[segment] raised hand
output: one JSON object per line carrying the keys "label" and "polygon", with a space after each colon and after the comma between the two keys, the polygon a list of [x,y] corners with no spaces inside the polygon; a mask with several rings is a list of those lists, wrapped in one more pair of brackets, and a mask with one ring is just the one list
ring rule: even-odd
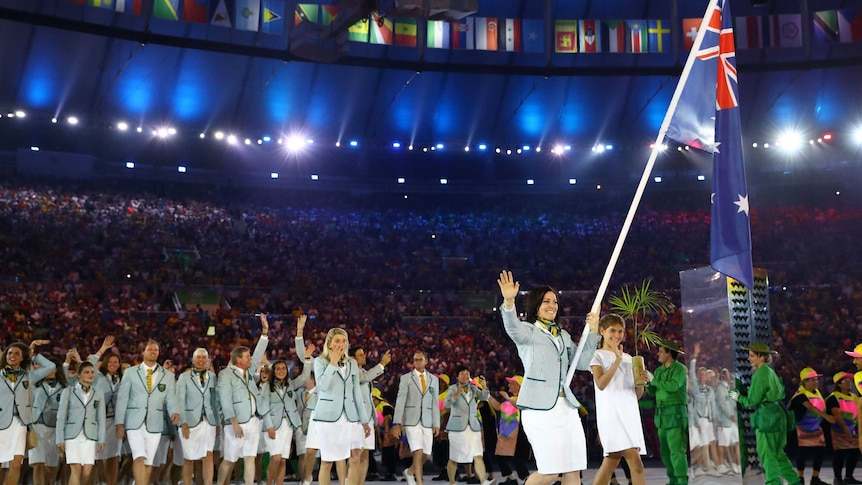
{"label": "raised hand", "polygon": [[598,335],[599,333],[599,316],[598,312],[592,312],[587,314],[586,321],[589,326],[592,333]]}
{"label": "raised hand", "polygon": [[299,315],[297,318],[297,336],[302,336],[307,319],[307,315],[303,314],[304,315]]}
{"label": "raised hand", "polygon": [[116,337],[108,335],[110,336],[106,336],[99,350],[99,355],[103,355],[107,351],[111,349],[114,346],[115,338]]}
{"label": "raised hand", "polygon": [[316,349],[316,347],[313,343],[309,343],[305,348],[305,356],[308,357],[312,357],[313,353]]}
{"label": "raised hand", "polygon": [[269,326],[267,318],[265,314],[264,313],[260,313],[260,318],[262,329],[262,334],[264,335],[268,334]]}
{"label": "raised hand", "polygon": [[513,301],[519,290],[519,283],[515,281],[510,271],[505,270],[501,272],[497,282],[500,288],[504,300]]}
{"label": "raised hand", "polygon": [[387,350],[381,359],[380,364],[384,366],[384,367],[388,365],[391,360],[391,350]]}

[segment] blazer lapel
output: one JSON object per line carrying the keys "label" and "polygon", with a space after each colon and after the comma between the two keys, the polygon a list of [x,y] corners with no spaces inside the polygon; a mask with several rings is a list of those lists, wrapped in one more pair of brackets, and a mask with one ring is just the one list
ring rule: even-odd
{"label": "blazer lapel", "polygon": [[[419,390],[423,396],[425,392],[422,389],[419,379],[416,375],[415,372],[411,372],[411,377],[414,383]],[[427,387],[426,385],[426,389],[427,391]]]}
{"label": "blazer lapel", "polygon": [[143,368],[143,364],[141,364],[137,366],[137,373],[140,381],[145,391],[149,392],[151,391],[147,388],[146,377],[146,373],[147,371]]}

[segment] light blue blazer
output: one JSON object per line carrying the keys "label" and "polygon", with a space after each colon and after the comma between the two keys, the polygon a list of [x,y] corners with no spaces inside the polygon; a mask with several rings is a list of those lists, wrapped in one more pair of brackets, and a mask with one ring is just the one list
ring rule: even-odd
{"label": "light blue blazer", "polygon": [[474,431],[479,431],[483,428],[478,418],[478,405],[479,401],[487,401],[491,395],[488,389],[481,390],[476,386],[472,384],[468,384],[471,394],[471,399],[468,400],[466,394],[462,393],[456,398],[454,397],[457,388],[457,384],[454,386],[450,386],[444,401],[444,407],[451,409],[450,415],[447,422],[446,429],[450,431],[458,432],[463,431],[469,426]]}
{"label": "light blue blazer", "polygon": [[[307,388],[303,387],[296,391],[295,396],[297,411],[301,417],[301,425],[303,433],[308,433],[308,427],[312,412],[316,406],[318,396],[316,388],[309,391]],[[308,395],[308,403],[305,402],[305,396]]]}
{"label": "light blue blazer", "polygon": [[61,397],[60,406],[58,412],[55,443],[60,444],[75,438],[83,431],[84,435],[88,440],[104,444],[106,429],[106,414],[104,398],[102,391],[94,386],[92,387],[93,395],[89,402],[85,405],[83,399],[83,390],[77,386],[64,388]]}
{"label": "light blue blazer", "polygon": [[97,365],[100,360],[100,358],[94,354],[88,360],[93,364],[96,371],[96,376],[93,385],[99,388],[103,391],[106,404],[106,415],[107,419],[114,419],[117,399],[117,393],[121,384],[120,379],[115,385],[111,378],[111,377],[102,373]]}
{"label": "light blue blazer", "polygon": [[376,416],[375,409],[373,405],[372,394],[372,381],[384,373],[384,367],[379,363],[368,370],[359,368],[360,383],[363,393],[363,401],[366,407],[371,412],[364,418],[363,422],[367,422],[373,426],[376,420]]}
{"label": "light blue blazer", "polygon": [[355,360],[349,358],[345,360],[346,371],[344,376],[339,370],[339,366],[330,365],[329,361],[321,356],[314,359],[314,369],[318,399],[311,417],[314,421],[335,422],[344,414],[350,422],[366,423],[365,418],[369,412],[364,403],[359,378],[359,369]]}
{"label": "light blue blazer", "polygon": [[[554,407],[561,392],[569,403],[577,408],[581,406],[565,382],[568,369],[576,351],[576,347],[567,331],[562,330],[556,338],[546,331],[531,323],[519,320],[514,309],[505,309],[502,305],[500,309],[505,330],[516,346],[525,370],[517,404],[518,409],[548,410]],[[578,370],[589,370],[589,366],[600,339],[599,335],[590,333],[577,365]]]}
{"label": "light blue blazer", "polygon": [[47,385],[43,379],[33,392],[34,403],[33,410],[33,419],[35,423],[40,423],[50,427],[55,427],[57,422],[57,416],[61,398],[61,394],[64,388],[58,384],[52,387]]}
{"label": "light blue blazer", "polygon": [[312,366],[310,361],[304,365],[301,374],[291,380],[282,388],[282,392],[270,390],[270,382],[264,384],[262,392],[264,399],[268,400],[269,404],[267,413],[264,417],[264,429],[280,429],[283,417],[287,417],[289,424],[294,429],[299,429],[302,425],[302,418],[298,410],[295,395],[297,390],[303,387],[310,375]]}
{"label": "light blue blazer", "polygon": [[403,426],[413,426],[420,425],[426,428],[440,428],[439,379],[426,369],[425,373],[426,379],[426,389],[423,394],[421,387],[421,381],[414,371],[401,375],[396,401],[393,420],[393,424],[399,424]]}
{"label": "light blue blazer", "polygon": [[123,425],[128,430],[135,430],[144,427],[147,432],[161,434],[165,429],[165,409],[169,416],[179,413],[175,392],[175,375],[157,364],[152,379],[153,384],[151,392],[147,390],[147,371],[142,364],[129,368],[125,371],[117,393],[115,413],[115,425]]}
{"label": "light blue blazer", "polygon": [[268,345],[268,336],[261,336],[258,341],[251,356],[251,365],[247,372],[247,377],[243,378],[243,372],[233,366],[229,366],[221,371],[218,376],[217,389],[221,410],[225,424],[230,424],[231,418],[236,418],[238,423],[242,424],[246,423],[254,416],[262,417],[266,414],[268,407],[267,399],[261,399],[261,389],[255,381],[253,372],[259,366]]}
{"label": "light blue blazer", "polygon": [[220,407],[217,389],[215,372],[206,371],[205,385],[201,387],[199,378],[191,369],[182,373],[178,379],[176,387],[177,402],[180,409],[180,425],[186,424],[190,427],[195,427],[205,419],[208,424],[215,426],[219,424]]}
{"label": "light blue blazer", "polygon": [[18,419],[21,425],[29,425],[33,423],[33,412],[30,388],[31,384],[40,382],[56,368],[55,364],[39,353],[33,359],[34,363],[40,365],[38,369],[32,367],[25,370],[22,376],[13,384],[4,379],[3,370],[0,370],[0,430],[9,428],[13,419]]}

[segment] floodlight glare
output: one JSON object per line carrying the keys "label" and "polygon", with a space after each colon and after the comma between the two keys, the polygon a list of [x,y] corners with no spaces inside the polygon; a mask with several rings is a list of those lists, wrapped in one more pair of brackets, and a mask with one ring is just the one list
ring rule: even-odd
{"label": "floodlight glare", "polygon": [[470,151],[470,147],[469,146],[465,146],[464,149],[465,152],[469,152]]}
{"label": "floodlight glare", "polygon": [[483,151],[487,149],[487,145],[483,143],[478,145],[478,149],[481,151]]}
{"label": "floodlight glare", "polygon": [[67,122],[72,125],[77,125],[79,121],[77,117],[73,116],[69,116],[67,119]]}
{"label": "floodlight glare", "polygon": [[705,180],[705,176],[703,175],[698,175],[697,178],[698,181],[703,181]]}
{"label": "floodlight glare", "polygon": [[397,148],[396,149],[401,147],[401,144],[398,142],[393,142],[392,145],[393,148]]}
{"label": "floodlight glare", "polygon": [[440,184],[443,185],[449,184],[448,183],[448,179],[444,178],[441,178],[440,180]]}
{"label": "floodlight glare", "polygon": [[662,181],[662,177],[660,176],[657,176],[653,178],[656,183],[661,183]]}
{"label": "floodlight glare", "polygon": [[270,175],[271,179],[277,179],[279,178],[279,174],[276,172],[272,172]]}
{"label": "floodlight glare", "polygon": [[271,137],[269,136],[263,136],[262,139],[263,141],[268,143],[269,142],[271,141]]}
{"label": "floodlight glare", "polygon": [[124,166],[128,169],[134,169],[135,167],[135,163],[131,161],[127,161]]}
{"label": "floodlight glare", "polygon": [[400,184],[404,184],[406,182],[405,178],[401,177],[397,178],[397,183]]}
{"label": "floodlight glare", "polygon": [[31,151],[40,151],[40,148],[37,146],[32,146],[30,147]]}
{"label": "floodlight glare", "polygon": [[205,139],[206,135],[205,133],[201,132],[199,135],[200,139]]}
{"label": "floodlight glare", "polygon": [[351,147],[357,147],[358,145],[358,141],[354,140],[351,140],[349,144],[350,144]]}
{"label": "floodlight glare", "polygon": [[225,136],[223,132],[219,131],[217,131],[214,135],[217,140],[221,140],[224,139]]}
{"label": "floodlight glare", "polygon": [[781,147],[785,151],[792,153],[800,149],[803,144],[802,136],[796,131],[789,130],[781,134],[776,141],[776,145]]}
{"label": "floodlight glare", "polygon": [[319,180],[319,175],[315,174],[312,174],[311,176],[311,180],[315,181]]}
{"label": "floodlight glare", "polygon": [[436,144],[436,148],[442,150],[444,147],[445,146],[441,143],[437,143],[439,144]]}
{"label": "floodlight glare", "polygon": [[534,179],[527,179],[527,182],[526,180],[527,185],[534,185],[535,182]]}
{"label": "floodlight glare", "polygon": [[25,112],[21,110],[18,110],[14,113],[16,117],[22,118],[26,116],[26,114]]}
{"label": "floodlight glare", "polygon": [[126,122],[122,122],[122,121],[117,123],[117,129],[121,131],[125,131],[128,129],[128,125]]}
{"label": "floodlight glare", "polygon": [[185,173],[187,172],[187,168],[184,166],[178,166],[177,169],[178,173]]}
{"label": "floodlight glare", "polygon": [[251,140],[248,138],[247,137],[244,141],[245,145],[251,145]]}
{"label": "floodlight glare", "polygon": [[568,182],[571,185],[575,185],[577,182],[577,180],[573,178],[570,178]]}
{"label": "floodlight glare", "polygon": [[227,139],[228,143],[232,144],[236,144],[237,142],[238,141],[236,136],[231,134],[232,135],[228,135]]}

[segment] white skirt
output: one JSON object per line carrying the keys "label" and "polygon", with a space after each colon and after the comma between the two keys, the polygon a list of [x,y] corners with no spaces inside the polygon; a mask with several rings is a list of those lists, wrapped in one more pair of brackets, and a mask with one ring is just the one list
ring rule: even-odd
{"label": "white skirt", "polygon": [[116,431],[114,424],[114,418],[107,418],[106,422],[105,445],[102,452],[97,451],[96,458],[98,460],[103,460],[120,456],[122,442],[117,438]]}
{"label": "white skirt", "polygon": [[577,409],[562,397],[557,399],[555,406],[549,410],[535,410],[525,409],[521,411],[521,425],[527,436],[535,456],[539,473],[544,474],[555,474],[572,472],[586,469],[587,465],[586,441],[582,423]]}
{"label": "white skirt", "polygon": [[65,451],[66,463],[70,465],[72,464],[91,465],[95,464],[97,442],[89,439],[85,435],[82,430],[75,438],[69,440],[65,440]]}
{"label": "white skirt", "polygon": [[31,465],[38,464],[43,464],[49,467],[57,467],[59,464],[59,449],[56,444],[56,428],[47,426],[41,423],[33,425],[38,437],[38,445],[34,448],[28,451],[28,460]]}
{"label": "white skirt", "polygon": [[463,431],[450,431],[448,436],[450,448],[449,459],[456,463],[473,463],[475,456],[483,456],[483,448],[481,432],[472,430],[468,427]]}
{"label": "white skirt", "polygon": [[182,451],[182,455],[185,460],[195,461],[205,458],[208,452],[213,452],[216,438],[216,428],[204,420],[189,430],[189,439],[184,439],[180,428],[179,435]]}
{"label": "white skirt", "polygon": [[283,417],[279,428],[275,430],[276,438],[271,440],[266,432],[265,433],[266,451],[270,453],[270,455],[279,455],[285,458],[289,458],[291,450],[291,443],[293,436],[293,429],[286,417]]}
{"label": "white skirt", "polygon": [[337,422],[314,421],[314,426],[309,428],[310,435],[308,447],[310,448],[313,440],[318,446],[322,461],[333,462],[348,459],[352,449],[361,449],[365,437],[361,423],[348,421],[343,413]]}
{"label": "white skirt", "polygon": [[719,427],[717,431],[717,436],[718,446],[722,446],[725,447],[737,444],[739,442],[738,429],[736,426],[730,426],[728,427]]}
{"label": "white skirt", "polygon": [[9,427],[0,431],[0,443],[3,443],[0,447],[0,463],[11,462],[15,456],[25,456],[26,437],[27,429],[21,422],[19,418],[13,417],[12,421]]}
{"label": "white skirt", "polygon": [[260,432],[261,426],[259,418],[253,416],[247,423],[240,424],[243,434],[243,438],[237,438],[233,430],[233,426],[229,423],[224,426],[223,449],[223,458],[229,462],[233,463],[237,462],[240,458],[257,456],[257,452],[260,439]]}

